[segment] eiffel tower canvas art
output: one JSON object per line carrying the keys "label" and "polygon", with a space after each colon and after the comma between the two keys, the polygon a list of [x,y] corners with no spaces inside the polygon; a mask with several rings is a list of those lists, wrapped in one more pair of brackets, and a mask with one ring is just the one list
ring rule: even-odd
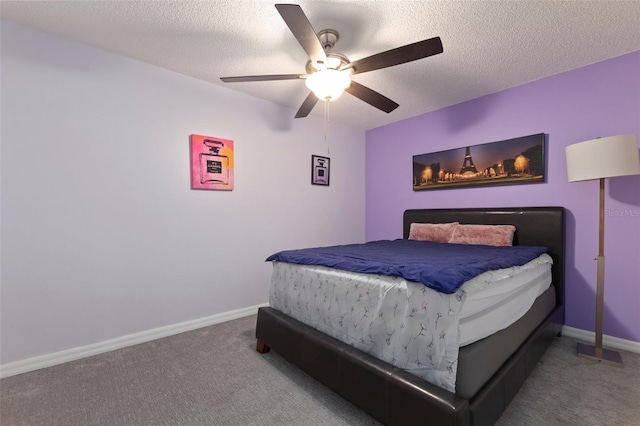
{"label": "eiffel tower canvas art", "polygon": [[545,153],[545,145],[546,137],[544,133],[531,135],[489,143],[468,146],[455,149],[413,156],[413,191],[437,189],[468,187],[490,185],[505,185],[544,182],[546,174]]}
{"label": "eiffel tower canvas art", "polygon": [[462,167],[460,171],[460,175],[467,176],[475,176],[478,172],[474,164],[470,151],[470,147],[467,147]]}

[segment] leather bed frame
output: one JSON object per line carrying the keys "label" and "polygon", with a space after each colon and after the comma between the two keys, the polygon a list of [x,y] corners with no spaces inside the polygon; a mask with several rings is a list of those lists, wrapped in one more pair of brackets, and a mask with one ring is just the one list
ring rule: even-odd
{"label": "leather bed frame", "polygon": [[264,353],[272,350],[381,422],[388,425],[492,425],[497,421],[564,324],[564,255],[565,213],[563,207],[531,207],[525,208],[421,209],[405,211],[403,221],[403,237],[408,238],[410,223],[443,223],[456,221],[466,224],[511,224],[517,227],[513,244],[547,246],[554,261],[552,271],[553,283],[556,293],[556,306],[474,396],[468,399],[456,395],[347,345],[269,307],[259,308],[256,327],[257,351]]}

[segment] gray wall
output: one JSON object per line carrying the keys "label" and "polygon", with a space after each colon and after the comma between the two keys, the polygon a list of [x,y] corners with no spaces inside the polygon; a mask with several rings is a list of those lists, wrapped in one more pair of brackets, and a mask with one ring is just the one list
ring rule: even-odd
{"label": "gray wall", "polygon": [[[293,119],[294,111],[220,87],[3,21],[1,28],[2,127],[1,132],[1,364],[26,359],[268,302],[271,266],[263,261],[270,253],[283,249],[364,241],[364,132],[331,121],[330,127],[331,187],[310,185],[311,154],[327,155],[322,118]],[[189,179],[189,135],[193,133],[232,139],[235,144],[235,191],[191,191]]]}

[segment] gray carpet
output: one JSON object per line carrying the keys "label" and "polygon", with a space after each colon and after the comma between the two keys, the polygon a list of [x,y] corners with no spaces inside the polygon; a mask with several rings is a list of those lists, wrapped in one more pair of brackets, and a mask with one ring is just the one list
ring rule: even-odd
{"label": "gray carpet", "polygon": [[[0,380],[0,422],[2,426],[25,425],[83,425],[273,425],[380,425],[376,421],[273,353],[261,355],[256,352],[254,335],[255,315],[241,319],[84,359]],[[497,425],[640,425],[640,354],[623,353],[624,368],[600,365],[575,356],[575,339],[564,337],[557,339],[500,420]]]}

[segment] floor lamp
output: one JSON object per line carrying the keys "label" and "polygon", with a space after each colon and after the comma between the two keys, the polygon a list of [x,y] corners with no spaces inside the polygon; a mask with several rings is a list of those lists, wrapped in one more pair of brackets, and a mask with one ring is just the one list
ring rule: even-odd
{"label": "floor lamp", "polygon": [[565,148],[566,152],[567,169],[569,182],[600,179],[599,200],[599,252],[597,258],[596,314],[595,335],[595,345],[589,345],[578,343],[577,351],[579,356],[585,357],[612,364],[621,364],[622,360],[619,352],[603,348],[602,342],[603,334],[604,287],[604,268],[605,264],[604,249],[604,182],[605,178],[640,174],[640,158],[635,135],[622,135],[595,139],[570,145]]}

